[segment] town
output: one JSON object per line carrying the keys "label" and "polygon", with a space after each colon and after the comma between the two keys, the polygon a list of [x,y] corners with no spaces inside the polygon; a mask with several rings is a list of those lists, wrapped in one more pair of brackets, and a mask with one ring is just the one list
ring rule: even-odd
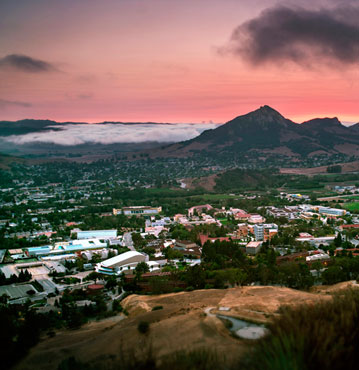
{"label": "town", "polygon": [[[332,198],[323,198],[317,203],[312,203],[310,197],[306,195],[281,192],[271,198],[270,204],[253,207],[253,203],[263,196],[255,192],[226,196],[222,206],[220,196],[215,200],[216,206],[210,204],[192,205],[182,213],[166,212],[162,206],[125,206],[108,211],[113,199],[103,191],[91,191],[91,185],[69,187],[68,193],[60,183],[50,183],[44,186],[30,186],[18,183],[16,188],[2,188],[2,213],[9,214],[6,210],[11,208],[11,217],[0,220],[2,242],[0,252],[0,296],[5,296],[9,304],[23,304],[28,302],[40,312],[59,311],[59,301],[64,301],[64,296],[72,296],[76,307],[83,307],[105,301],[101,307],[108,315],[114,307],[119,307],[121,299],[132,292],[164,292],[229,286],[234,285],[270,283],[298,288],[308,287],[315,284],[340,282],[348,277],[344,272],[338,274],[336,256],[355,256],[359,254],[358,243],[359,219],[344,208],[336,208],[321,204],[345,197],[354,198],[359,189],[354,186],[334,186]],[[219,271],[228,267],[237,268],[237,277],[200,275],[194,270],[200,266],[204,269]],[[273,262],[277,271],[288,267],[288,262],[293,264],[284,277],[279,273],[269,279],[263,277],[262,268],[273,269]],[[296,267],[304,264],[305,284],[301,285]],[[223,264],[216,262],[216,253],[227,254],[228,260]],[[230,205],[246,201],[250,204],[251,211]],[[233,263],[232,253],[238,254],[244,260],[240,263]],[[87,215],[90,207],[95,210],[93,214]],[[107,224],[117,228],[103,229]],[[108,203],[107,210],[102,210],[104,203]],[[355,271],[349,271],[350,277],[354,276]]]}

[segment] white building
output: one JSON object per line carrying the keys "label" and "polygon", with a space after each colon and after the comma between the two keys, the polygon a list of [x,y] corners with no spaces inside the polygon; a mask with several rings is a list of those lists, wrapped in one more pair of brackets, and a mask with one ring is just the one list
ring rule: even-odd
{"label": "white building", "polygon": [[94,238],[107,240],[108,239],[113,239],[117,238],[117,230],[115,229],[112,229],[108,230],[96,230],[78,231],[77,234],[77,238],[80,239],[92,239]]}
{"label": "white building", "polygon": [[132,206],[130,207],[125,207],[121,209],[113,209],[113,215],[122,214],[129,216],[134,215],[151,215],[158,214],[163,211],[161,206],[157,207],[145,206]]}
{"label": "white building", "polygon": [[262,242],[260,241],[251,241],[253,242],[249,242],[246,246],[246,254],[252,255],[256,255],[260,250],[262,245]]}
{"label": "white building", "polygon": [[255,240],[258,241],[263,241],[264,237],[264,226],[262,225],[255,224],[253,229],[254,229]]}
{"label": "white building", "polygon": [[110,275],[119,275],[122,273],[129,273],[133,272],[138,264],[142,262],[145,262],[148,264],[150,271],[154,271],[159,270],[160,267],[159,264],[154,261],[146,262],[146,257],[145,255],[140,253],[136,251],[129,251],[96,264],[95,270],[100,273]]}

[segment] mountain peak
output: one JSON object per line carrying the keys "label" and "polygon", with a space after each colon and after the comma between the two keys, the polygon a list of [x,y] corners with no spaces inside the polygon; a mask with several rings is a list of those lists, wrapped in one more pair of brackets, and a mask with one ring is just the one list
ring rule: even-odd
{"label": "mountain peak", "polygon": [[263,105],[265,106],[261,106],[258,110],[262,112],[269,113],[273,113],[280,114],[280,113],[271,107],[267,105]]}
{"label": "mountain peak", "polygon": [[262,106],[256,110],[247,114],[246,116],[254,116],[257,118],[265,119],[269,119],[269,121],[274,120],[281,120],[285,119],[278,111],[267,105],[263,105],[265,106]]}
{"label": "mountain peak", "polygon": [[321,128],[340,127],[344,127],[337,117],[332,117],[334,118],[318,118],[307,121],[302,123],[303,126],[314,128]]}
{"label": "mountain peak", "polygon": [[275,124],[281,126],[287,126],[290,121],[284,117],[277,111],[268,105],[264,105],[256,110],[242,116],[240,116],[229,122],[235,122],[243,124],[258,125],[258,124],[263,127],[268,125]]}

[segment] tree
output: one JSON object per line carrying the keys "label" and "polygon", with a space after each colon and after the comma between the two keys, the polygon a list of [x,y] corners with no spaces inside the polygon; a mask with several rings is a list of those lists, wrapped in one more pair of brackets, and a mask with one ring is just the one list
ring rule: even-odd
{"label": "tree", "polygon": [[135,274],[138,279],[139,280],[140,280],[143,273],[149,272],[149,267],[146,262],[141,262],[139,263],[138,263],[135,269]]}
{"label": "tree", "polygon": [[146,245],[146,240],[143,238],[142,237],[140,233],[132,233],[132,239],[134,246],[136,250],[144,248]]}
{"label": "tree", "polygon": [[323,284],[330,285],[338,283],[345,280],[345,275],[343,272],[341,267],[339,266],[334,265],[327,268],[322,274],[322,280]]}
{"label": "tree", "polygon": [[342,171],[342,167],[339,165],[331,165],[333,166],[328,166],[327,168],[327,172],[330,173],[341,173]]}
{"label": "tree", "polygon": [[316,270],[317,274],[317,278],[318,280],[320,276],[320,272],[323,267],[322,263],[320,261],[317,261],[313,262],[313,263],[311,267]]}
{"label": "tree", "polygon": [[115,312],[122,312],[123,310],[123,306],[122,308],[121,304],[119,300],[114,300],[112,304],[112,310]]}
{"label": "tree", "polygon": [[117,285],[117,280],[115,276],[110,276],[107,280],[105,286],[106,289],[112,289],[116,287]]}
{"label": "tree", "polygon": [[97,280],[100,279],[101,275],[95,271],[93,271],[82,280],[86,281],[90,281],[92,280],[96,285]]}
{"label": "tree", "polygon": [[194,265],[196,266],[189,267],[187,268],[185,278],[188,285],[193,287],[197,289],[200,289],[204,287],[205,283],[206,273],[204,269],[199,265]]}
{"label": "tree", "polygon": [[287,262],[289,263],[284,264],[278,268],[279,272],[280,280],[282,284],[291,288],[300,289],[307,289],[311,287],[314,283],[314,279],[310,272],[308,266],[303,263]]}
{"label": "tree", "polygon": [[220,287],[224,287],[226,283],[228,283],[232,286],[237,285],[243,285],[246,280],[248,276],[247,275],[243,270],[234,268],[229,269],[216,271],[215,272],[215,278],[216,286]]}
{"label": "tree", "polygon": [[164,254],[165,256],[168,260],[179,259],[183,257],[183,254],[181,252],[170,247],[168,247],[164,249]]}
{"label": "tree", "polygon": [[342,238],[341,233],[338,233],[334,240],[334,244],[336,248],[337,248],[341,247],[342,243]]}

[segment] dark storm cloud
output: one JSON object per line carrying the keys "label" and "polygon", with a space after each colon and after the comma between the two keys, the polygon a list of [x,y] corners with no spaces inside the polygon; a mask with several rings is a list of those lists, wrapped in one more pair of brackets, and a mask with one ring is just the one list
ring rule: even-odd
{"label": "dark storm cloud", "polygon": [[57,70],[53,65],[47,62],[37,59],[32,58],[28,56],[17,54],[10,54],[0,59],[0,68],[4,67],[6,68],[10,68],[21,71],[25,72],[34,73],[49,72]]}
{"label": "dark storm cloud", "polygon": [[256,65],[267,62],[282,62],[289,61],[302,64],[311,64],[315,62],[339,62],[347,64],[359,63],[359,5],[341,6],[329,9],[309,10],[303,8],[283,6],[279,5],[265,10],[259,16],[240,25],[233,31],[230,42],[222,50],[243,57]]}
{"label": "dark storm cloud", "polygon": [[12,101],[1,99],[0,100],[0,109],[4,109],[8,107],[26,107],[24,108],[31,107],[32,105],[32,104],[25,102],[16,101]]}

